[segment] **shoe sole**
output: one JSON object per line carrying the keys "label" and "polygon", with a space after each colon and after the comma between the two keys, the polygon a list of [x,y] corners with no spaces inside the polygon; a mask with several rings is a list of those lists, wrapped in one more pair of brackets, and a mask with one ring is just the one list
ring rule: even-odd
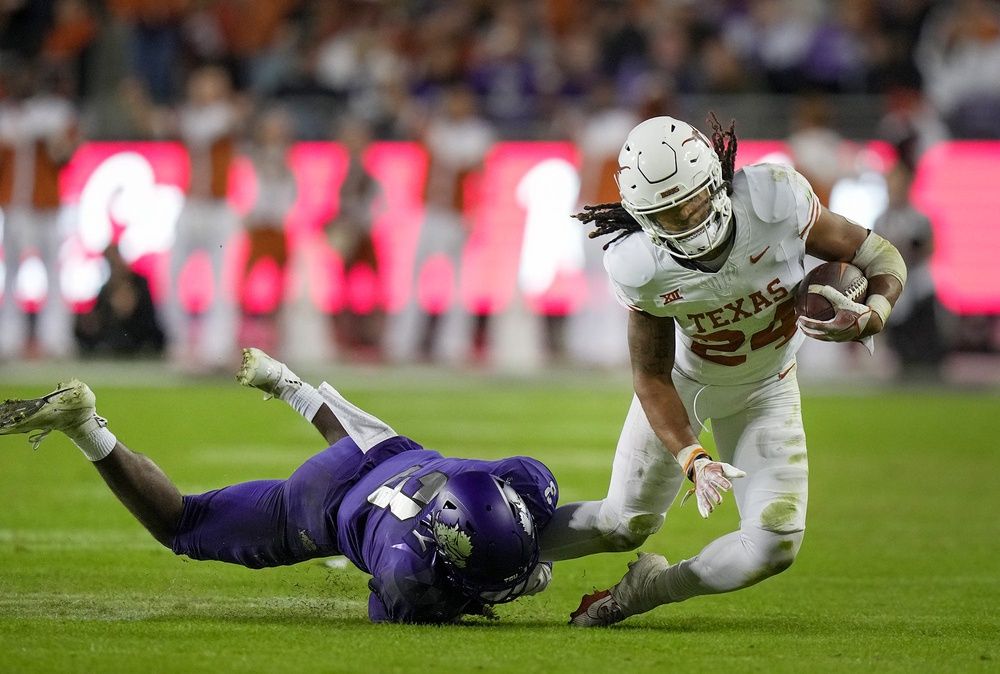
{"label": "shoe sole", "polygon": [[47,405],[53,404],[58,407],[52,412],[69,411],[93,407],[93,400],[84,401],[86,387],[82,386],[68,386],[54,391],[40,398],[20,400],[9,400],[0,405],[0,434],[14,434],[37,429],[19,427],[25,422],[29,420],[41,411]]}
{"label": "shoe sole", "polygon": [[0,434],[9,434],[19,432],[15,427],[32,416],[48,403],[47,397],[28,400],[9,400],[0,405]]}

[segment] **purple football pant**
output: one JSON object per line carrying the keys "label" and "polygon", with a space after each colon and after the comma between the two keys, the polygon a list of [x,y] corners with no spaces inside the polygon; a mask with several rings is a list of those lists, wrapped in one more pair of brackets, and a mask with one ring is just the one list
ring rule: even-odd
{"label": "purple football pant", "polygon": [[256,568],[293,564],[313,558],[338,554],[336,524],[337,510],[345,494],[372,465],[351,438],[345,438],[306,461],[286,480],[261,480],[237,484],[201,494],[184,496],[182,516],[172,546],[173,552],[198,560],[216,560]]}

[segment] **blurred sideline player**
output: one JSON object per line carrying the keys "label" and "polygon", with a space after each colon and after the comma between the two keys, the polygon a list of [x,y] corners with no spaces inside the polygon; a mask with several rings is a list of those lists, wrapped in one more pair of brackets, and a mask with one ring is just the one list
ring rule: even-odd
{"label": "blurred sideline player", "polygon": [[177,554],[200,560],[217,560],[257,568],[291,564],[318,557],[342,554],[370,575],[369,618],[375,622],[437,623],[454,621],[464,614],[490,614],[490,606],[544,590],[551,577],[551,564],[539,562],[537,531],[548,523],[558,498],[555,479],[543,464],[526,456],[489,461],[443,457],[400,435],[382,421],[351,404],[326,382],[317,390],[259,349],[246,349],[237,381],[283,399],[316,427],[331,446],[306,461],[286,480],[261,480],[233,485],[198,495],[184,496],[150,459],[123,446],[96,412],[94,395],[84,382],[73,380],[40,399],[7,401],[0,405],[0,434],[35,432],[28,438],[35,446],[52,430],[62,431],[82,450],[120,501],[158,541]]}
{"label": "blurred sideline player", "polygon": [[[598,227],[590,236],[618,234],[606,245],[604,263],[619,300],[629,308],[628,335],[635,393],[617,448],[608,495],[603,500],[565,505],[557,510],[542,539],[543,558],[553,560],[638,548],[661,524],[685,477],[692,481],[700,515],[707,517],[728,489],[733,489],[740,516],[740,528],[711,542],[697,556],[671,565],[659,554],[641,554],[618,584],[585,597],[570,622],[582,626],[609,625],[662,604],[748,587],[791,566],[803,539],[807,499],[807,456],[794,356],[805,335],[834,342],[865,339],[881,331],[905,282],[906,270],[898,251],[884,239],[822,206],[807,181],[790,167],[763,163],[734,172],[737,139],[732,126],[725,132],[714,117],[712,141],[687,123],[666,116],[646,120],[630,131],[619,156],[617,178],[622,201],[588,207],[577,217]],[[855,303],[828,285],[819,290],[837,309],[834,319],[824,322],[795,317],[795,287],[803,279],[805,254],[852,263],[862,269],[869,282],[865,304]],[[720,457],[710,457],[697,438],[709,418]]]}

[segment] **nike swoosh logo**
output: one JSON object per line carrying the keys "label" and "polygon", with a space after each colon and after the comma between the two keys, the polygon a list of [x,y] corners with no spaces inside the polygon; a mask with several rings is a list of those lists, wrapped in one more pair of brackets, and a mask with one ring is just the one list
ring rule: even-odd
{"label": "nike swoosh logo", "polygon": [[751,255],[749,258],[751,265],[757,263],[768,250],[769,250],[770,246],[768,246],[756,255]]}
{"label": "nike swoosh logo", "polygon": [[796,363],[791,364],[786,370],[778,374],[778,379],[779,381],[784,379],[791,371],[796,365]]}

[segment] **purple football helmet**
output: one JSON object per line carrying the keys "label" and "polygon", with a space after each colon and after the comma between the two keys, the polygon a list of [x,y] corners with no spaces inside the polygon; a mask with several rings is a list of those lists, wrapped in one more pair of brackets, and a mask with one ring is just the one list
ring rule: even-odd
{"label": "purple football helmet", "polygon": [[533,518],[520,495],[502,479],[483,471],[468,471],[452,477],[436,495],[429,510],[429,525],[437,547],[436,558],[449,579],[466,595],[478,598],[484,593],[491,593],[490,604],[513,600],[537,563],[539,556],[539,548]]}

